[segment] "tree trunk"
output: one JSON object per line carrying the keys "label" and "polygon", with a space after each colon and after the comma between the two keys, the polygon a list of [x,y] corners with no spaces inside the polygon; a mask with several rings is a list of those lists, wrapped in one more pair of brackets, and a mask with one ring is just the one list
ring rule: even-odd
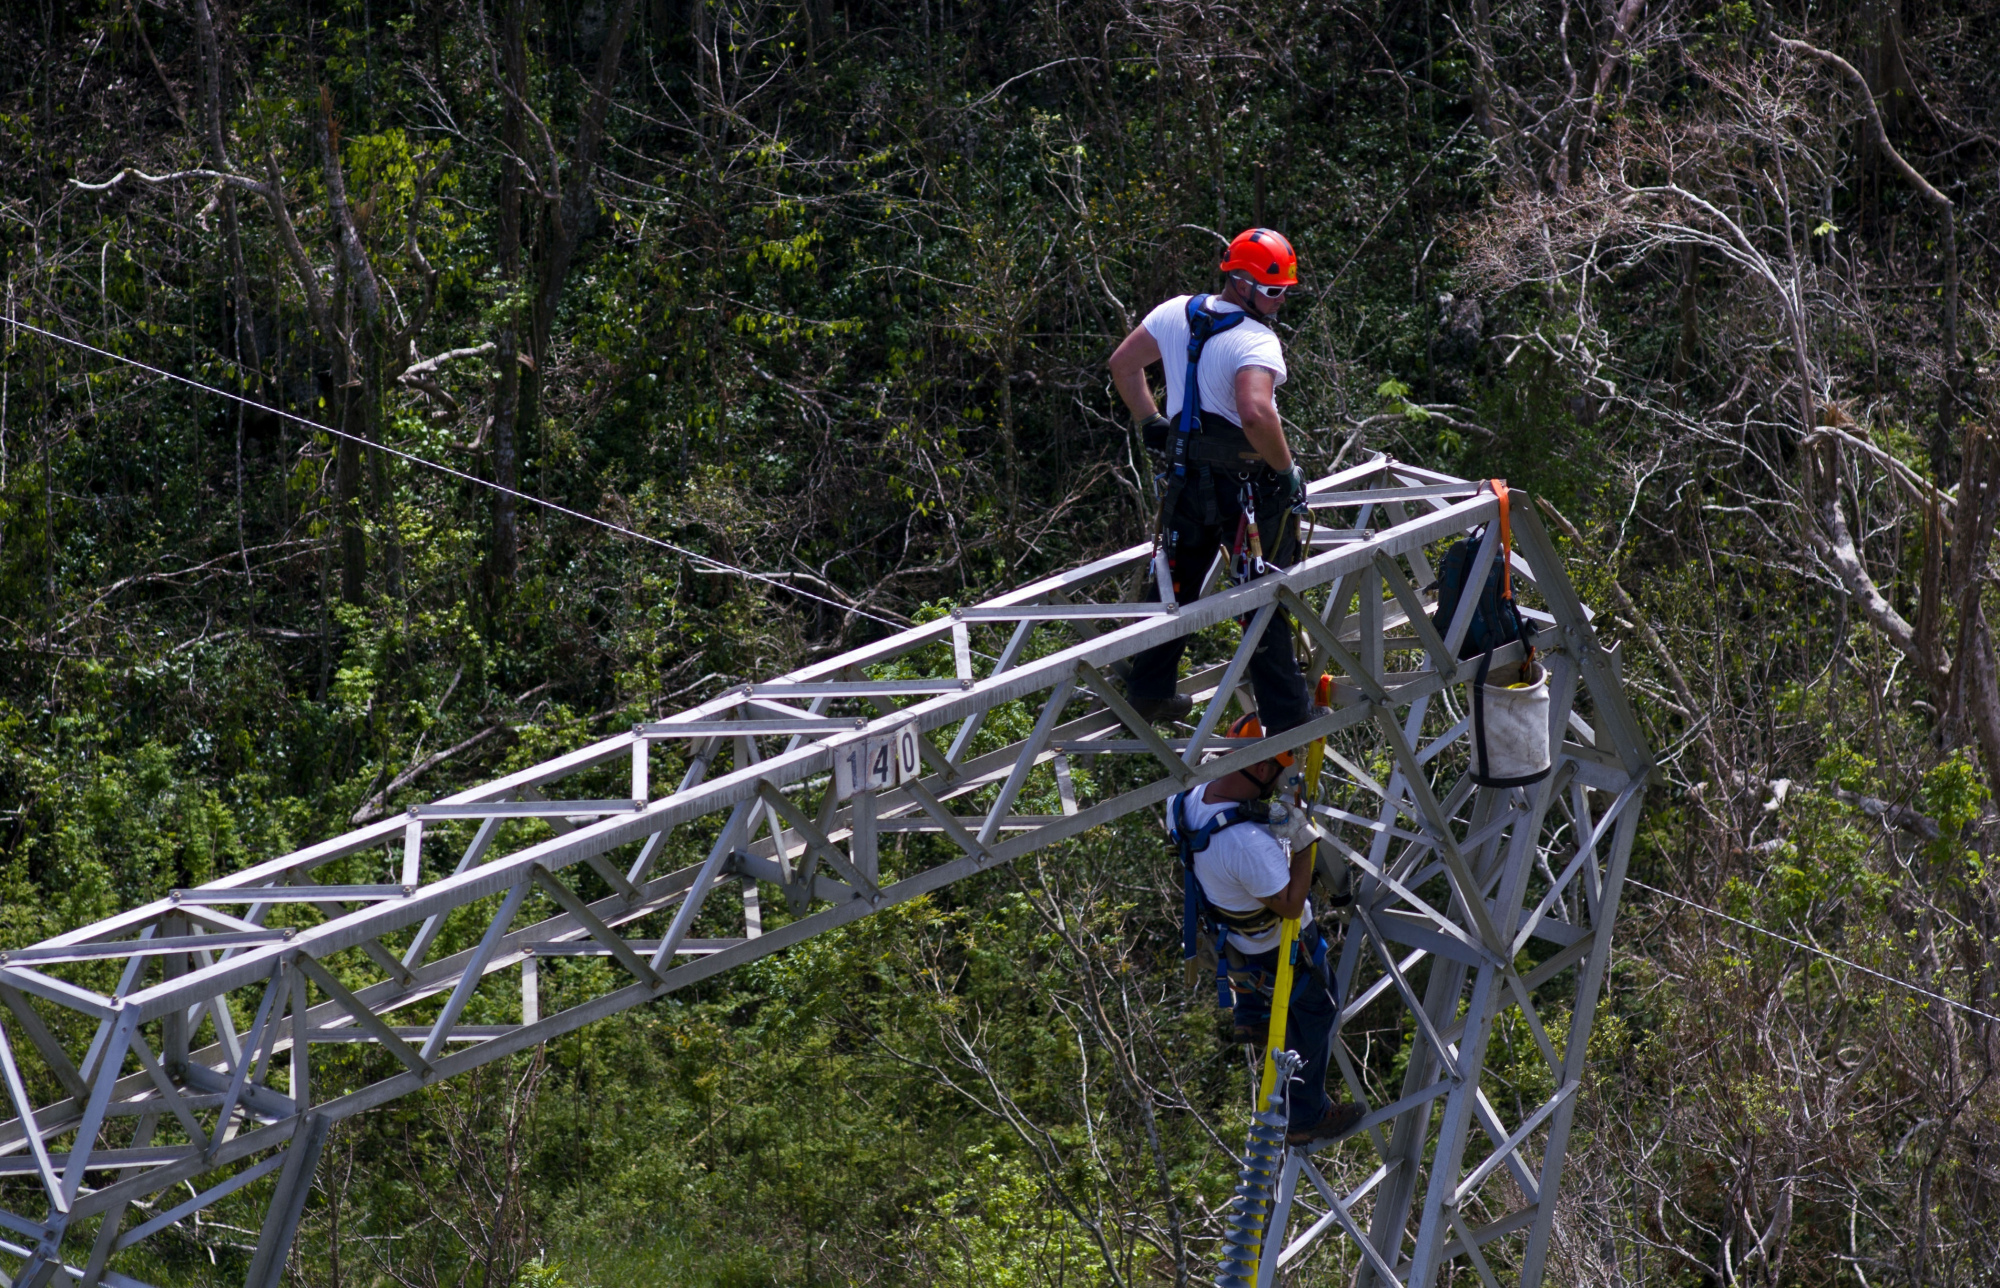
{"label": "tree trunk", "polygon": [[[517,437],[521,389],[519,311],[516,307],[502,317],[495,339],[499,369],[492,421],[491,465],[493,481],[506,490],[493,492],[489,579],[495,603],[504,598],[516,577],[518,544],[516,499],[511,490],[518,488]],[[521,281],[522,215],[522,185],[519,159],[525,150],[524,102],[526,93],[525,0],[500,0],[505,109],[502,129],[503,157],[498,184],[498,250],[502,283],[515,284]]]}
{"label": "tree trunk", "polygon": [[[235,168],[228,155],[222,115],[223,70],[218,36],[208,0],[194,0],[194,11],[204,76],[204,121],[207,145],[214,165],[220,170],[232,172]],[[242,249],[235,188],[225,183],[219,191],[225,245],[230,261],[233,308],[234,357],[239,366],[256,364],[256,353],[247,270]]]}
{"label": "tree trunk", "polygon": [[53,490],[51,440],[55,432],[50,410],[50,382],[46,358],[47,344],[38,346],[38,399],[41,427],[39,438],[40,465],[45,552],[45,570],[46,592],[51,606],[56,602],[58,586],[58,549],[53,512]]}
{"label": "tree trunk", "polygon": [[[1857,22],[1858,34],[1864,44],[1858,55],[1859,67],[1889,129],[1899,134],[1907,125],[1915,110],[1915,83],[1903,54],[1904,38],[1896,6],[1881,0],[1865,0]],[[1867,140],[1862,146],[1873,153]]]}
{"label": "tree trunk", "polygon": [[636,7],[636,0],[622,0],[608,26],[590,96],[584,105],[570,159],[568,181],[561,186],[559,199],[549,204],[550,230],[535,304],[532,354],[538,370],[546,354],[548,337],[574,256],[583,238],[595,227],[594,174],[622,50]]}
{"label": "tree trunk", "polygon": [[[243,372],[261,368],[261,356],[257,353],[248,274],[242,247],[235,188],[225,183],[219,192],[226,250],[230,261],[232,296],[232,339],[238,389],[249,387]],[[223,70],[219,44],[208,0],[193,0],[204,74],[204,114],[212,162],[219,170],[231,171],[235,168],[228,155],[222,120]],[[235,461],[235,517],[240,558],[248,587],[252,577],[245,534],[243,448],[244,408],[238,403],[236,410]]]}
{"label": "tree trunk", "polygon": [[[538,421],[540,377],[547,361],[550,334],[569,271],[581,241],[595,227],[594,173],[623,47],[633,21],[638,0],[621,0],[607,28],[596,75],[582,112],[566,175],[543,174],[541,188],[556,195],[545,206],[543,253],[528,316],[525,355],[518,313],[505,318],[496,337],[496,356],[501,365],[495,399],[492,452],[494,481],[509,489],[519,489],[519,456]],[[525,154],[526,53],[525,48],[526,5],[520,0],[501,0],[506,109],[502,124],[508,143],[500,181],[501,225],[499,237],[502,277],[507,282],[523,281],[522,177],[515,159]],[[499,493],[493,507],[492,577],[497,588],[511,585],[516,572],[518,521],[515,497]]]}
{"label": "tree trunk", "polygon": [[1625,54],[1631,30],[1644,8],[1644,0],[1624,0],[1615,11],[1612,28],[1600,57],[1592,85],[1592,93],[1585,107],[1582,121],[1573,125],[1570,132],[1567,183],[1570,188],[1583,183],[1588,145],[1606,110],[1606,97],[1614,74]]}
{"label": "tree trunk", "polygon": [[1479,121],[1481,130],[1502,160],[1511,181],[1519,185],[1529,167],[1519,155],[1513,128],[1500,108],[1495,90],[1499,82],[1494,54],[1490,12],[1487,0],[1471,0],[1472,20],[1468,43],[1473,59],[1472,75],[1469,80],[1474,116]]}
{"label": "tree trunk", "polygon": [[1685,405],[1687,398],[1685,386],[1693,371],[1699,339],[1699,310],[1696,286],[1696,273],[1698,262],[1698,249],[1690,242],[1680,248],[1680,278],[1678,292],[1680,335],[1674,358],[1675,401],[1677,406]]}
{"label": "tree trunk", "polygon": [[367,565],[365,536],[363,529],[363,461],[361,441],[366,435],[366,414],[362,390],[356,385],[341,390],[343,436],[339,438],[336,453],[336,492],[341,563],[341,594],[344,602],[357,605],[364,602]]}
{"label": "tree trunk", "polygon": [[[1961,409],[1960,390],[1963,373],[1958,331],[1960,278],[1954,203],[1902,156],[1889,139],[1883,110],[1866,75],[1838,55],[1795,40],[1777,38],[1777,45],[1818,60],[1843,75],[1864,121],[1864,136],[1887,167],[1898,173],[1936,213],[1941,225],[1942,276],[1939,325],[1945,377],[1938,392],[1938,414],[1928,442],[1933,479],[1940,488],[1951,485],[1959,468],[1957,432]],[[1892,13],[1881,19],[1885,39],[1874,60],[1888,69],[1881,74],[1895,83],[1897,100],[1909,105],[1927,107],[1917,94],[1899,50],[1902,42]]]}
{"label": "tree trunk", "polygon": [[[393,481],[389,472],[386,454],[378,448],[366,448],[373,510],[379,523],[383,589],[390,602],[401,602],[403,589],[404,555],[400,537],[400,524],[396,509]],[[362,399],[365,419],[364,436],[371,442],[379,442],[382,416],[367,413],[379,411],[380,405],[374,397]],[[380,388],[379,381],[371,379],[366,388],[369,392]]]}
{"label": "tree trunk", "polygon": [[997,436],[999,441],[1002,473],[1002,495],[1010,563],[1019,547],[1019,523],[1018,519],[1020,466],[1015,429],[1015,411],[1012,391],[1015,366],[1015,345],[1010,333],[1003,341],[994,365],[998,388]]}

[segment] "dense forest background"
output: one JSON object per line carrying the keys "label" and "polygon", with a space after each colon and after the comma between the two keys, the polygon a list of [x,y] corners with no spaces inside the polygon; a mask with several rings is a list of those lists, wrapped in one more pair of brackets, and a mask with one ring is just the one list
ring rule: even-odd
{"label": "dense forest background", "polygon": [[[1298,244],[1307,288],[1284,311],[1292,445],[1313,471],[1378,450],[1465,475],[1503,475],[1552,505],[1579,583],[1622,652],[1664,772],[1641,835],[1550,1269],[1551,1283],[1989,1284],[2000,1258],[2000,894],[1991,788],[2000,775],[1992,558],[2000,450],[1990,431],[2000,304],[2000,12],[1982,0],[1364,0],[1303,6],[1256,0],[18,0],[0,18],[0,942],[26,943],[1038,574],[1140,539],[1148,518],[1146,461],[1102,368],[1115,340],[1159,298],[1211,284],[1219,234],[1269,223]],[[339,1128],[290,1273],[303,1285],[1133,1284],[1198,1280],[1214,1246],[1243,1077],[1172,951],[1179,903],[1156,832],[1134,823],[983,878]],[[152,1274],[171,1284],[240,1283],[248,1232],[225,1221],[184,1229]],[[255,410],[42,337],[51,330],[300,417]],[[418,463],[415,457],[616,523],[650,544]],[[1955,1010],[1795,946],[1806,943],[1988,1014]]]}

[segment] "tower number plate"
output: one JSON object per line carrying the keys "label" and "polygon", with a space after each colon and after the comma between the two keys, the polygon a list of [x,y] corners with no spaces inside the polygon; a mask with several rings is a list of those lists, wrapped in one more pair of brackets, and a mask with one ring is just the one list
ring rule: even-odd
{"label": "tower number plate", "polygon": [[836,794],[839,799],[848,799],[858,792],[879,790],[896,786],[921,776],[921,764],[917,727],[913,720],[892,727],[869,732],[863,738],[836,751],[834,758]]}

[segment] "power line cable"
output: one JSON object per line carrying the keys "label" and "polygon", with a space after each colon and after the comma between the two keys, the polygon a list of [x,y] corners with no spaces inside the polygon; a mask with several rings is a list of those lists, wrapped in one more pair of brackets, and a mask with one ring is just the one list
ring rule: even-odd
{"label": "power line cable", "polygon": [[1387,220],[1424,178],[1443,151],[1452,144],[1471,122],[1470,116],[1435,150],[1417,175],[1396,199],[1384,209],[1382,214],[1353,250],[1346,261],[1324,287],[1315,288],[1316,297],[1325,299],[1353,265],[1363,249]]}
{"label": "power line cable", "polygon": [[712,567],[771,585],[792,594],[902,630],[912,625],[801,589],[787,581],[736,566],[672,543],[446,465],[261,403],[228,390],[208,385],[11,317],[7,324],[172,381],[308,427],[314,431],[328,433],[560,514],[676,553]]}
{"label": "power line cable", "polygon": [[1626,883],[1673,900],[1696,910],[1819,956],[1982,1019],[2000,1024],[2000,1017],[1902,979],[1888,975],[1805,942],[1794,939],[1650,885],[1627,875]]}

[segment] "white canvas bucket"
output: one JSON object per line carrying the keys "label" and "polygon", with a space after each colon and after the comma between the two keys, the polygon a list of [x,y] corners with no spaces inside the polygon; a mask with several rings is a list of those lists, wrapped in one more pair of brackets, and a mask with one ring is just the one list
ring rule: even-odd
{"label": "white canvas bucket", "polygon": [[1491,787],[1523,786],[1539,781],[1551,771],[1549,720],[1551,703],[1547,669],[1530,661],[1535,677],[1528,683],[1512,686],[1486,683],[1490,654],[1482,661],[1472,687],[1473,703],[1473,759],[1470,773],[1475,783]]}

